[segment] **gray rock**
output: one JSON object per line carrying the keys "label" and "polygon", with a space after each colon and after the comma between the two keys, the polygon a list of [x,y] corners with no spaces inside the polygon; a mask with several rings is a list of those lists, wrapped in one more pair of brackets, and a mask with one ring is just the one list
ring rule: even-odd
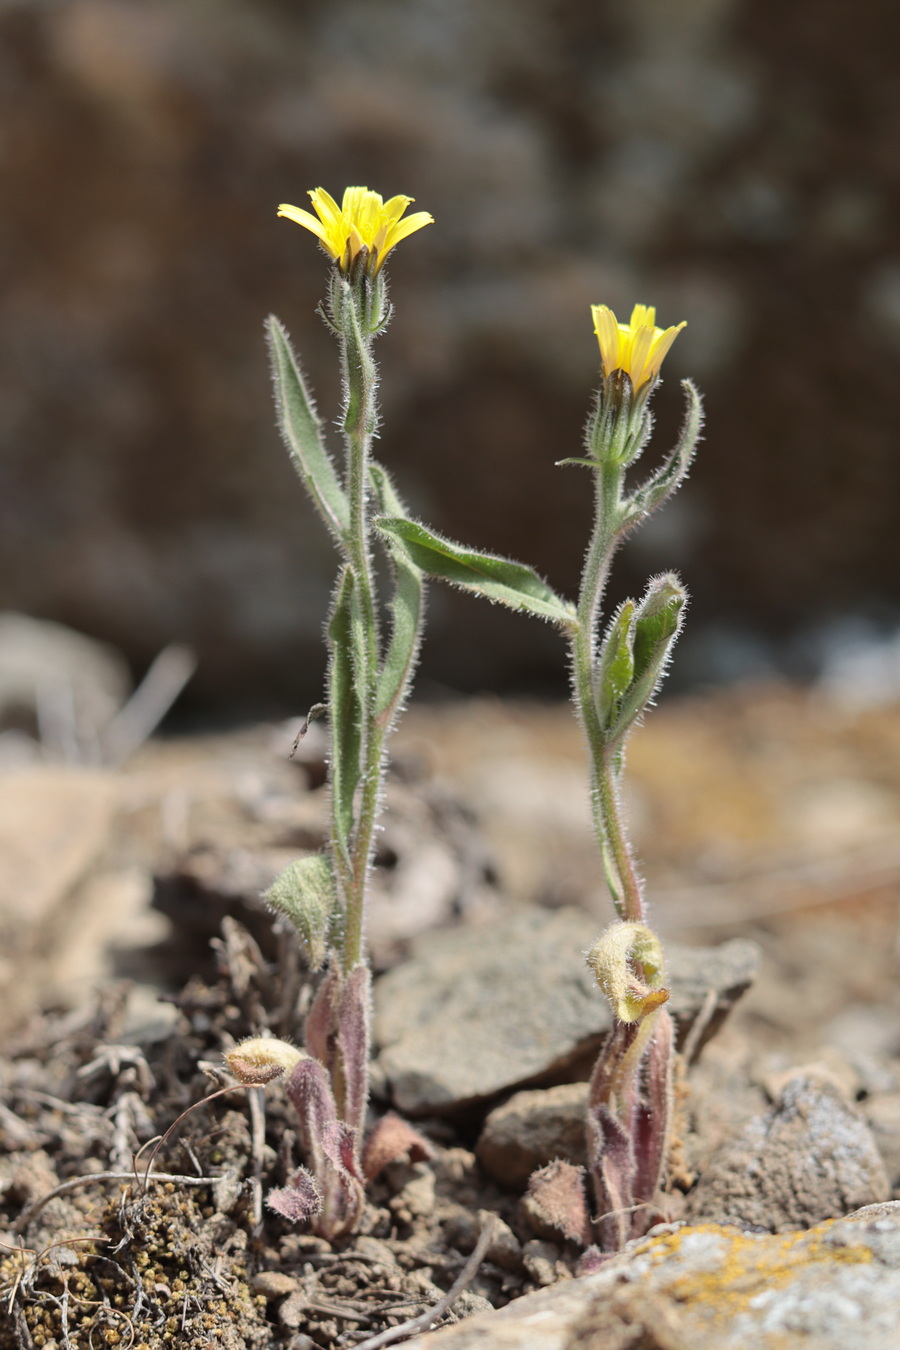
{"label": "gray rock", "polygon": [[[598,923],[580,910],[565,908],[553,911],[526,908],[489,925],[430,933],[414,942],[410,959],[376,981],[374,1035],[381,1052],[378,1063],[399,1110],[410,1115],[441,1113],[489,1101],[502,1093],[529,1086],[545,1086],[585,1077],[611,1023],[611,1013],[582,957],[598,936]],[[712,1014],[706,1006],[708,1035],[752,981],[758,964],[758,949],[750,941],[735,939],[714,950],[696,951],[670,945],[667,949],[672,1010],[682,1039],[713,991]]]}
{"label": "gray rock", "polygon": [[601,1350],[635,1350],[643,1346],[669,1350],[840,1350],[864,1345],[867,1350],[896,1350],[900,1305],[900,1202],[868,1206],[849,1217],[786,1236],[748,1234],[709,1225],[700,1228],[665,1226],[629,1246],[595,1274],[563,1282],[516,1300],[500,1310],[411,1339],[411,1350]]}
{"label": "gray rock", "polygon": [[900,1181],[900,1092],[890,1092],[876,1095],[864,1101],[860,1107],[871,1130],[888,1175],[889,1180],[895,1187]]}
{"label": "gray rock", "polygon": [[787,1082],[775,1107],[765,1115],[752,1118],[737,1137],[725,1143],[711,1161],[688,1201],[688,1216],[694,1219],[706,1218],[776,1232],[805,1227],[887,1198],[890,1192],[887,1174],[869,1127],[832,1080],[801,1074]]}
{"label": "gray rock", "polygon": [[488,1115],[476,1147],[476,1155],[485,1172],[503,1185],[518,1189],[524,1187],[533,1171],[560,1157],[576,1164],[585,1164],[585,1119],[587,1106],[588,1084],[582,1082],[516,1093]]}

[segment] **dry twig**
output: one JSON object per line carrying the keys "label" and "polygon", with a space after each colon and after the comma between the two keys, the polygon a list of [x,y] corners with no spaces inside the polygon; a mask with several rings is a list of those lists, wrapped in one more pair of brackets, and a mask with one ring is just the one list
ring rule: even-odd
{"label": "dry twig", "polygon": [[474,1277],[490,1244],[495,1225],[494,1217],[490,1216],[486,1221],[473,1251],[450,1290],[434,1305],[418,1316],[381,1332],[357,1344],[354,1350],[376,1350],[430,1329],[433,1324],[449,1310]]}

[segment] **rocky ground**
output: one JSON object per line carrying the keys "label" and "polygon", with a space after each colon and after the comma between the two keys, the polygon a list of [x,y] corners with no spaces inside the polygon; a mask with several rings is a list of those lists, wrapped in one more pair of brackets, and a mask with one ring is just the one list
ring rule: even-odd
{"label": "rocky ground", "polygon": [[[609,1021],[580,956],[609,917],[590,838],[579,736],[566,709],[485,700],[411,710],[397,736],[370,928],[377,978],[373,1111],[397,1107],[432,1141],[433,1161],[392,1165],[373,1188],[360,1237],[332,1247],[265,1211],[264,1196],[291,1168],[294,1129],[283,1094],[235,1091],[198,1106],[217,1085],[222,1051],[251,1031],[296,1036],[311,986],[288,936],[274,931],[256,896],[287,860],[323,841],[324,741],[311,732],[299,762],[287,762],[293,725],[149,742],[118,770],[42,761],[22,736],[0,738],[0,926],[3,938],[0,1133],[0,1347],[331,1347],[355,1345],[435,1305],[460,1274],[493,1215],[464,1294],[416,1344],[566,1350],[704,1350],[705,1345],[836,1348],[865,1327],[868,1346],[891,1346],[900,1302],[900,1187],[900,999],[896,987],[900,708],[853,709],[826,695],[776,687],[668,702],[634,740],[629,804],[659,926],[669,944],[673,1006],[685,1052],[678,1151],[662,1225],[598,1273],[573,1280],[580,1252],[540,1222],[521,1197],[530,1170],[557,1155],[579,1161],[584,1078]],[[155,1139],[193,1107],[151,1159]]]}

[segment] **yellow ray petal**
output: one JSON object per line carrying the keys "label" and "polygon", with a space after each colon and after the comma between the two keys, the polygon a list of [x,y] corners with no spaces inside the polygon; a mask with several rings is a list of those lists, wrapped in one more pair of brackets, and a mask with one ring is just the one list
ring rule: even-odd
{"label": "yellow ray petal", "polygon": [[685,321],[664,331],[655,326],[655,307],[638,304],[634,306],[629,324],[619,323],[611,309],[603,305],[591,306],[595,334],[598,340],[604,376],[608,378],[615,370],[622,370],[629,375],[635,392],[657,378],[663,360],[679,332],[686,326]]}
{"label": "yellow ray petal", "polygon": [[312,189],[309,194],[316,216],[292,206],[282,205],[278,213],[308,229],[318,237],[323,246],[342,269],[352,266],[363,249],[368,250],[369,258],[366,266],[372,275],[377,274],[389,252],[401,241],[425,225],[433,223],[433,218],[427,212],[418,212],[406,219],[401,219],[413,198],[398,194],[385,203],[380,195],[361,185],[345,188],[340,206],[323,188]]}

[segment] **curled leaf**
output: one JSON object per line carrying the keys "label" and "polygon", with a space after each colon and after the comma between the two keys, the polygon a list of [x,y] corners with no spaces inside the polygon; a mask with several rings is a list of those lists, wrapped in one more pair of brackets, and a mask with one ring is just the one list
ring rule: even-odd
{"label": "curled leaf", "polygon": [[266,1202],[271,1209],[294,1223],[307,1223],[322,1211],[322,1199],[314,1179],[306,1169],[299,1167],[292,1176],[289,1186],[271,1191],[267,1197]]}
{"label": "curled leaf", "polygon": [[434,1149],[427,1139],[395,1112],[390,1111],[380,1118],[367,1138],[362,1155],[362,1169],[367,1182],[373,1181],[388,1164],[406,1156],[412,1162],[428,1160],[434,1156]]}
{"label": "curled leaf", "polygon": [[669,1000],[669,991],[663,987],[664,963],[662,948],[658,938],[646,925],[624,921],[614,923],[598,940],[586,955],[587,962],[593,971],[617,1018],[623,1023],[633,1023],[641,1020]]}

